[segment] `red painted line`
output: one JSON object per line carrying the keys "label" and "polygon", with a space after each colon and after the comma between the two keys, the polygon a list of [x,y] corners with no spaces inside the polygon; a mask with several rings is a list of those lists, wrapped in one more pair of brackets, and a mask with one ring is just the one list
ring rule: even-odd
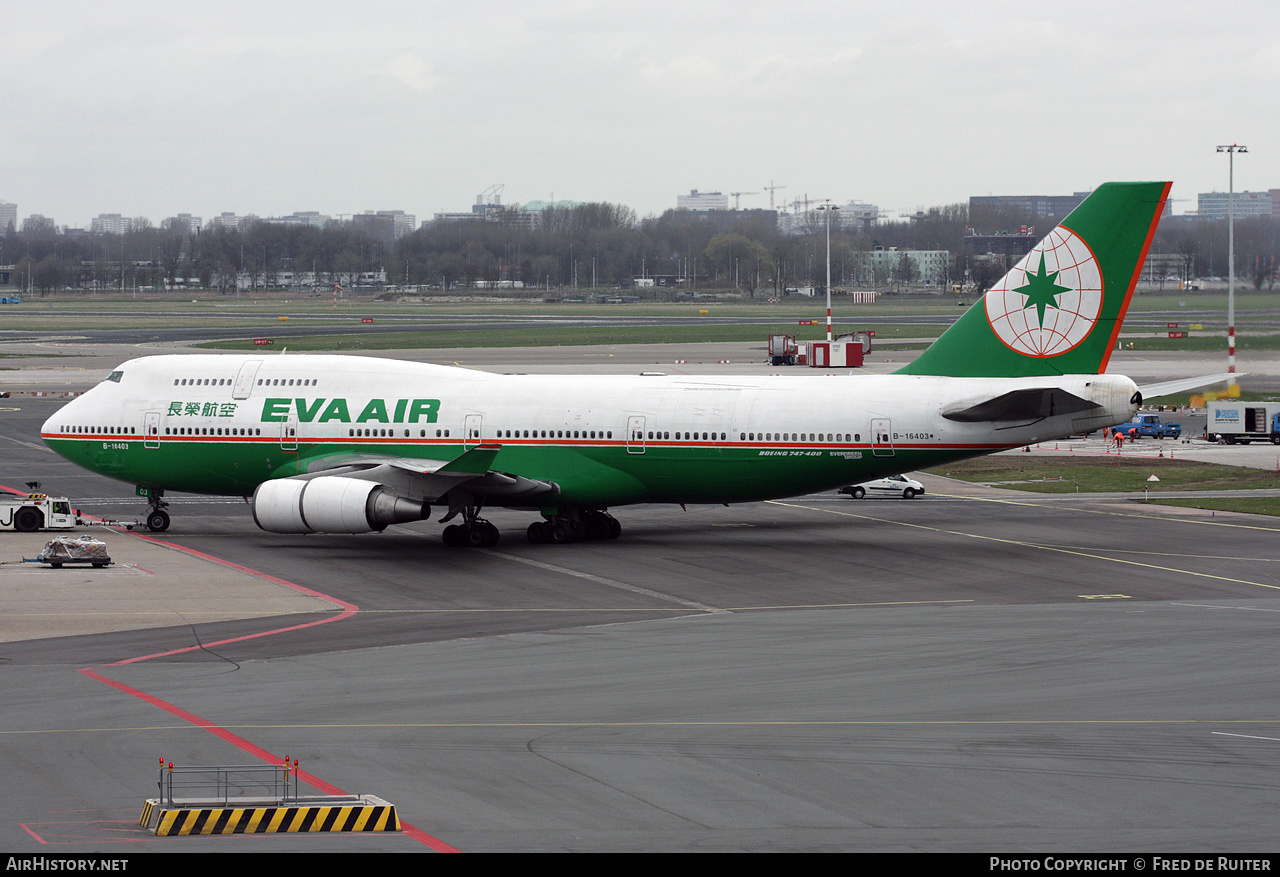
{"label": "red painted line", "polygon": [[[186,722],[204,730],[268,764],[281,765],[284,759],[208,720],[155,696],[103,675],[90,668],[84,668],[77,671],[87,677],[141,700]],[[448,844],[402,821],[402,828],[406,834],[440,852],[460,852]],[[349,793],[299,768],[298,778],[325,794],[334,795],[345,795]]]}
{"label": "red painted line", "polygon": [[[210,643],[205,647],[256,638],[342,620],[357,614],[358,608],[353,604],[254,569],[179,545],[141,534],[118,531],[123,535],[128,535],[200,558],[326,601],[344,609],[342,613],[316,621]],[[96,668],[81,668],[78,673],[138,699],[208,732],[268,764],[282,764],[282,758],[208,720],[155,696],[98,673]],[[403,821],[401,825],[403,833],[439,852],[461,852],[449,844]],[[300,770],[297,777],[325,794],[344,795],[348,793],[310,773]],[[191,647],[104,664],[98,667],[121,666],[188,651],[202,647]],[[23,826],[38,842],[47,843],[32,831]],[[22,492],[0,485],[0,489],[13,493]]]}
{"label": "red painted line", "polygon": [[[162,838],[156,837],[140,827],[135,819],[70,822],[58,822],[34,823],[47,831],[63,826],[103,826],[99,831],[106,832],[117,832],[133,836],[105,835],[98,833],[73,833],[64,829],[52,834],[50,839],[43,838],[29,823],[17,823],[22,828],[41,844],[52,845],[83,844],[86,840],[98,844],[128,844],[162,842]],[[114,822],[129,827],[121,828],[108,827]],[[141,836],[144,831],[146,836]]]}
{"label": "red painted line", "polygon": [[48,842],[47,842],[24,823],[19,823],[19,826],[30,835],[38,842],[47,846]]}

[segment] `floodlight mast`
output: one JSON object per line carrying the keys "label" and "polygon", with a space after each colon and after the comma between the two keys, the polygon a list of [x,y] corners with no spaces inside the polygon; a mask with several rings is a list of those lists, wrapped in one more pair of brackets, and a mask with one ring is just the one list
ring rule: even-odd
{"label": "floodlight mast", "polygon": [[[1235,275],[1234,252],[1234,153],[1248,153],[1247,147],[1239,144],[1217,146],[1217,153],[1227,152],[1229,159],[1229,178],[1228,221],[1229,225],[1228,248],[1228,372],[1234,374],[1236,370],[1235,363],[1235,314],[1234,297]],[[1233,377],[1231,384],[1236,383]]]}
{"label": "floodlight mast", "polygon": [[832,212],[840,208],[831,204],[829,199],[825,199],[825,203],[816,209],[824,211],[826,223],[826,304],[827,330],[826,339],[829,343],[833,340],[832,329],[831,282],[831,255],[830,232],[830,220]]}

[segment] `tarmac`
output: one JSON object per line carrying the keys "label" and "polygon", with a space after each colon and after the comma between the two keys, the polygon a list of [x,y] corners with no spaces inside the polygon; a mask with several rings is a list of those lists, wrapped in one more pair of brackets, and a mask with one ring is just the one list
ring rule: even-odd
{"label": "tarmac", "polygon": [[[161,536],[98,529],[117,564],[104,570],[26,565],[51,534],[0,533],[0,783],[0,841],[13,852],[711,851],[1273,851],[1280,784],[1280,673],[1271,657],[1280,617],[1279,523],[1269,517],[1143,505],[1129,496],[1039,495],[924,476],[927,494],[913,501],[818,495],[731,507],[634,506],[616,510],[625,530],[617,542],[535,547],[522,538],[528,514],[495,510],[503,540],[491,550],[445,549],[436,523],[406,524],[373,536],[293,537],[258,531],[241,502],[174,496],[174,525]],[[154,794],[157,757],[189,764],[233,764],[300,756],[310,788],[373,794],[397,804],[404,835],[156,838],[135,826],[141,800]],[[100,517],[135,518],[145,508],[130,488],[77,469],[42,446],[37,431],[60,399],[30,392],[78,392],[145,347],[122,346],[48,363],[7,359],[4,423],[0,484],[17,488],[28,479]],[[413,351],[407,357],[508,371],[764,371],[757,345],[648,347]],[[1195,454],[1272,465],[1273,446],[1223,447],[1141,441],[1125,454]],[[1131,361],[1155,381],[1217,367],[1174,358]],[[1097,440],[1031,448],[1030,454],[1098,452]],[[887,353],[867,370],[896,368]]]}

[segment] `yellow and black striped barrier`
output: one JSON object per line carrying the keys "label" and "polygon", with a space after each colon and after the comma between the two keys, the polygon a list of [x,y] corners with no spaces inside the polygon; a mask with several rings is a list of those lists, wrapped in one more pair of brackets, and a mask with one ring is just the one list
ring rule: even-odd
{"label": "yellow and black striped barrier", "polygon": [[346,803],[303,803],[266,806],[165,806],[157,799],[146,800],[138,824],[150,828],[154,817],[156,836],[255,834],[319,832],[377,832],[401,830],[395,807],[379,799],[364,795],[360,800]]}

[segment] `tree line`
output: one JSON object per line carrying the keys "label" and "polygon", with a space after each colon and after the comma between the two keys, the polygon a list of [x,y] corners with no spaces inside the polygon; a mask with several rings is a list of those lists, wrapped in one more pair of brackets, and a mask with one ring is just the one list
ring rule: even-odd
{"label": "tree line", "polygon": [[[398,240],[379,239],[347,222],[318,227],[260,221],[244,229],[210,226],[195,232],[170,219],[155,228],[145,221],[126,234],[69,235],[50,229],[0,234],[0,265],[14,265],[13,284],[32,291],[188,286],[231,292],[245,275],[254,286],[270,285],[280,271],[311,276],[317,284],[338,276],[383,269],[390,284],[454,288],[476,282],[517,282],[529,288],[630,288],[637,277],[680,278],[682,288],[739,290],[748,295],[826,283],[826,230],[821,214],[811,214],[798,233],[779,233],[771,211],[694,212],[674,210],[641,219],[625,205],[597,202],[568,207],[550,207],[533,217],[513,207],[493,212],[485,220],[432,222]],[[856,230],[831,229],[832,282],[844,286],[866,282],[876,287],[919,282],[918,270],[908,259],[878,260],[879,274],[868,273],[869,255],[874,249],[947,250],[952,254],[941,283],[976,282],[981,289],[998,278],[1006,266],[966,250],[966,232],[1016,231],[1027,225],[1046,233],[1059,219],[1028,216],[1006,207],[970,211],[966,204],[952,204]],[[1227,275],[1227,223],[1173,217],[1163,221],[1150,251],[1176,255],[1182,279]],[[1269,289],[1280,263],[1280,219],[1252,218],[1236,220],[1237,273],[1242,282]]]}

